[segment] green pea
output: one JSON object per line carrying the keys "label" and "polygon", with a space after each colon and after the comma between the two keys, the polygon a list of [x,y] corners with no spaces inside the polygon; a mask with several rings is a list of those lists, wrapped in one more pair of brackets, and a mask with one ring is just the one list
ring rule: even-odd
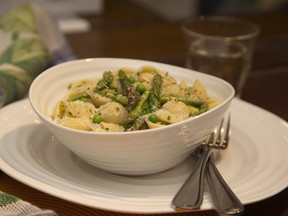
{"label": "green pea", "polygon": [[95,117],[92,118],[92,122],[94,123],[98,123],[97,124],[101,123],[102,119],[102,115],[101,114],[97,114],[93,116]]}
{"label": "green pea", "polygon": [[151,116],[150,114],[148,118],[151,122],[156,123],[158,122],[158,118],[156,114],[151,114]]}
{"label": "green pea", "polygon": [[134,84],[136,81],[135,77],[131,76],[127,78],[129,83],[132,84]]}
{"label": "green pea", "polygon": [[142,84],[138,84],[136,87],[136,91],[140,93],[141,94],[142,94],[146,91],[146,87]]}

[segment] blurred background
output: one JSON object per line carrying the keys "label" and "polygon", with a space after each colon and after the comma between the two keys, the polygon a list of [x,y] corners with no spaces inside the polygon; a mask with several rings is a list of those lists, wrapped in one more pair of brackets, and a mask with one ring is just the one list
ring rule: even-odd
{"label": "blurred background", "polygon": [[[258,25],[261,29],[257,42],[251,71],[242,95],[243,99],[273,112],[287,120],[288,100],[280,100],[275,95],[282,95],[287,92],[288,72],[287,66],[288,62],[288,0],[160,0],[58,0],[30,0],[32,2],[39,4],[48,10],[56,20],[60,29],[75,55],[78,58],[108,57],[141,59],[161,62],[184,67],[184,50],[183,35],[181,31],[181,24],[185,19],[202,15],[220,15],[235,16],[246,19]],[[0,0],[0,15],[6,12],[15,5],[28,0]],[[269,103],[266,102],[269,97]]]}
{"label": "blurred background", "polygon": [[90,14],[97,15],[105,13],[107,8],[112,4],[121,6],[121,4],[125,5],[127,4],[122,2],[133,2],[134,5],[138,5],[148,10],[152,13],[166,21],[171,22],[177,22],[187,18],[202,15],[235,15],[267,12],[272,11],[287,11],[288,5],[288,0],[180,0],[123,0],[119,1],[111,0],[80,0],[82,1],[74,0],[1,0],[0,5],[0,15],[4,13],[17,4],[23,2],[34,2],[41,5],[49,10],[57,20],[62,31],[67,32],[88,31],[91,27],[87,21],[79,16],[79,14],[84,15]]}

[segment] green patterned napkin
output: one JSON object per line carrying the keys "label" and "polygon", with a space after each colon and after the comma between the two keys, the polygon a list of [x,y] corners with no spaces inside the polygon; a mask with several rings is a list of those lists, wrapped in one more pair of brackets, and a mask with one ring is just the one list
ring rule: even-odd
{"label": "green patterned napkin", "polygon": [[[61,33],[49,13],[42,8],[34,4],[25,4],[17,5],[6,14],[0,18],[0,108],[5,105],[9,104],[26,96],[30,85],[34,78],[45,69],[55,64],[65,61],[71,60],[75,58]],[[57,215],[53,210],[43,210],[12,195],[0,191],[0,216],[52,216]]]}
{"label": "green patterned napkin", "polygon": [[32,205],[29,203],[17,198],[17,197],[11,195],[6,193],[0,192],[0,215],[3,216],[57,216],[57,215],[54,211],[50,210],[43,210],[37,207]]}
{"label": "green patterned napkin", "polygon": [[23,97],[27,93],[29,86],[34,78],[43,70],[46,68],[50,60],[49,54],[43,42],[39,36],[36,23],[36,18],[34,14],[32,6],[29,4],[23,4],[10,11],[0,19],[0,36],[1,40],[0,51],[0,100],[3,106],[4,105],[12,102]]}
{"label": "green patterned napkin", "polygon": [[54,64],[73,59],[75,58],[72,53],[54,21],[46,10],[34,4],[25,3],[17,6],[0,18],[0,103],[0,107],[20,99],[24,97],[27,93],[30,85],[34,78],[45,69]]}

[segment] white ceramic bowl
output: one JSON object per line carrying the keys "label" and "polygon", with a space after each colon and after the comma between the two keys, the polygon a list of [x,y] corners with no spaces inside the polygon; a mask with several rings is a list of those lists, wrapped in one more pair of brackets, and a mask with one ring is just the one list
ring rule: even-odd
{"label": "white ceramic bowl", "polygon": [[[197,146],[200,141],[213,130],[223,117],[229,107],[234,94],[234,89],[230,84],[221,79],[187,69],[165,64],[148,61],[128,59],[108,58],[96,58],[71,61],[57,65],[48,69],[39,75],[33,82],[30,88],[29,96],[31,104],[41,120],[55,137],[69,149],[85,161],[99,168],[110,172],[127,175],[140,175],[156,173],[171,168],[186,159]],[[133,69],[137,69],[146,65],[151,65],[157,68],[167,71],[179,81],[185,80],[191,84],[197,77],[205,85],[211,97],[219,98],[222,102],[219,106],[196,117],[174,124],[160,128],[140,131],[107,133],[81,131],[65,127],[55,123],[51,118],[52,113],[56,103],[62,99],[67,91],[67,86],[71,83],[83,79],[101,77],[103,72],[107,70],[116,70],[122,67],[128,67]]]}

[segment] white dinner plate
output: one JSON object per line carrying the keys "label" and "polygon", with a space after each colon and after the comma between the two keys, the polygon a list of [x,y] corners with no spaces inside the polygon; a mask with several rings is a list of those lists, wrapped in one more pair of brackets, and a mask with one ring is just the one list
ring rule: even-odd
{"label": "white dinner plate", "polygon": [[[175,211],[170,204],[173,197],[190,172],[193,166],[193,158],[191,157],[174,168],[162,173],[139,177],[130,177],[113,174],[102,171],[84,162],[59,143],[40,122],[31,107],[29,101],[25,99],[0,109],[0,159],[1,169],[10,176],[25,184],[51,195],[80,204],[101,209],[121,212],[138,213],[166,213]],[[282,119],[267,111],[235,98],[231,106],[232,124],[232,135],[230,147],[221,153],[220,158],[217,162],[217,166],[224,177],[233,190],[244,204],[256,202],[276,194],[288,186],[288,124]],[[209,209],[213,207],[208,191],[205,191],[204,199],[201,209]]]}

